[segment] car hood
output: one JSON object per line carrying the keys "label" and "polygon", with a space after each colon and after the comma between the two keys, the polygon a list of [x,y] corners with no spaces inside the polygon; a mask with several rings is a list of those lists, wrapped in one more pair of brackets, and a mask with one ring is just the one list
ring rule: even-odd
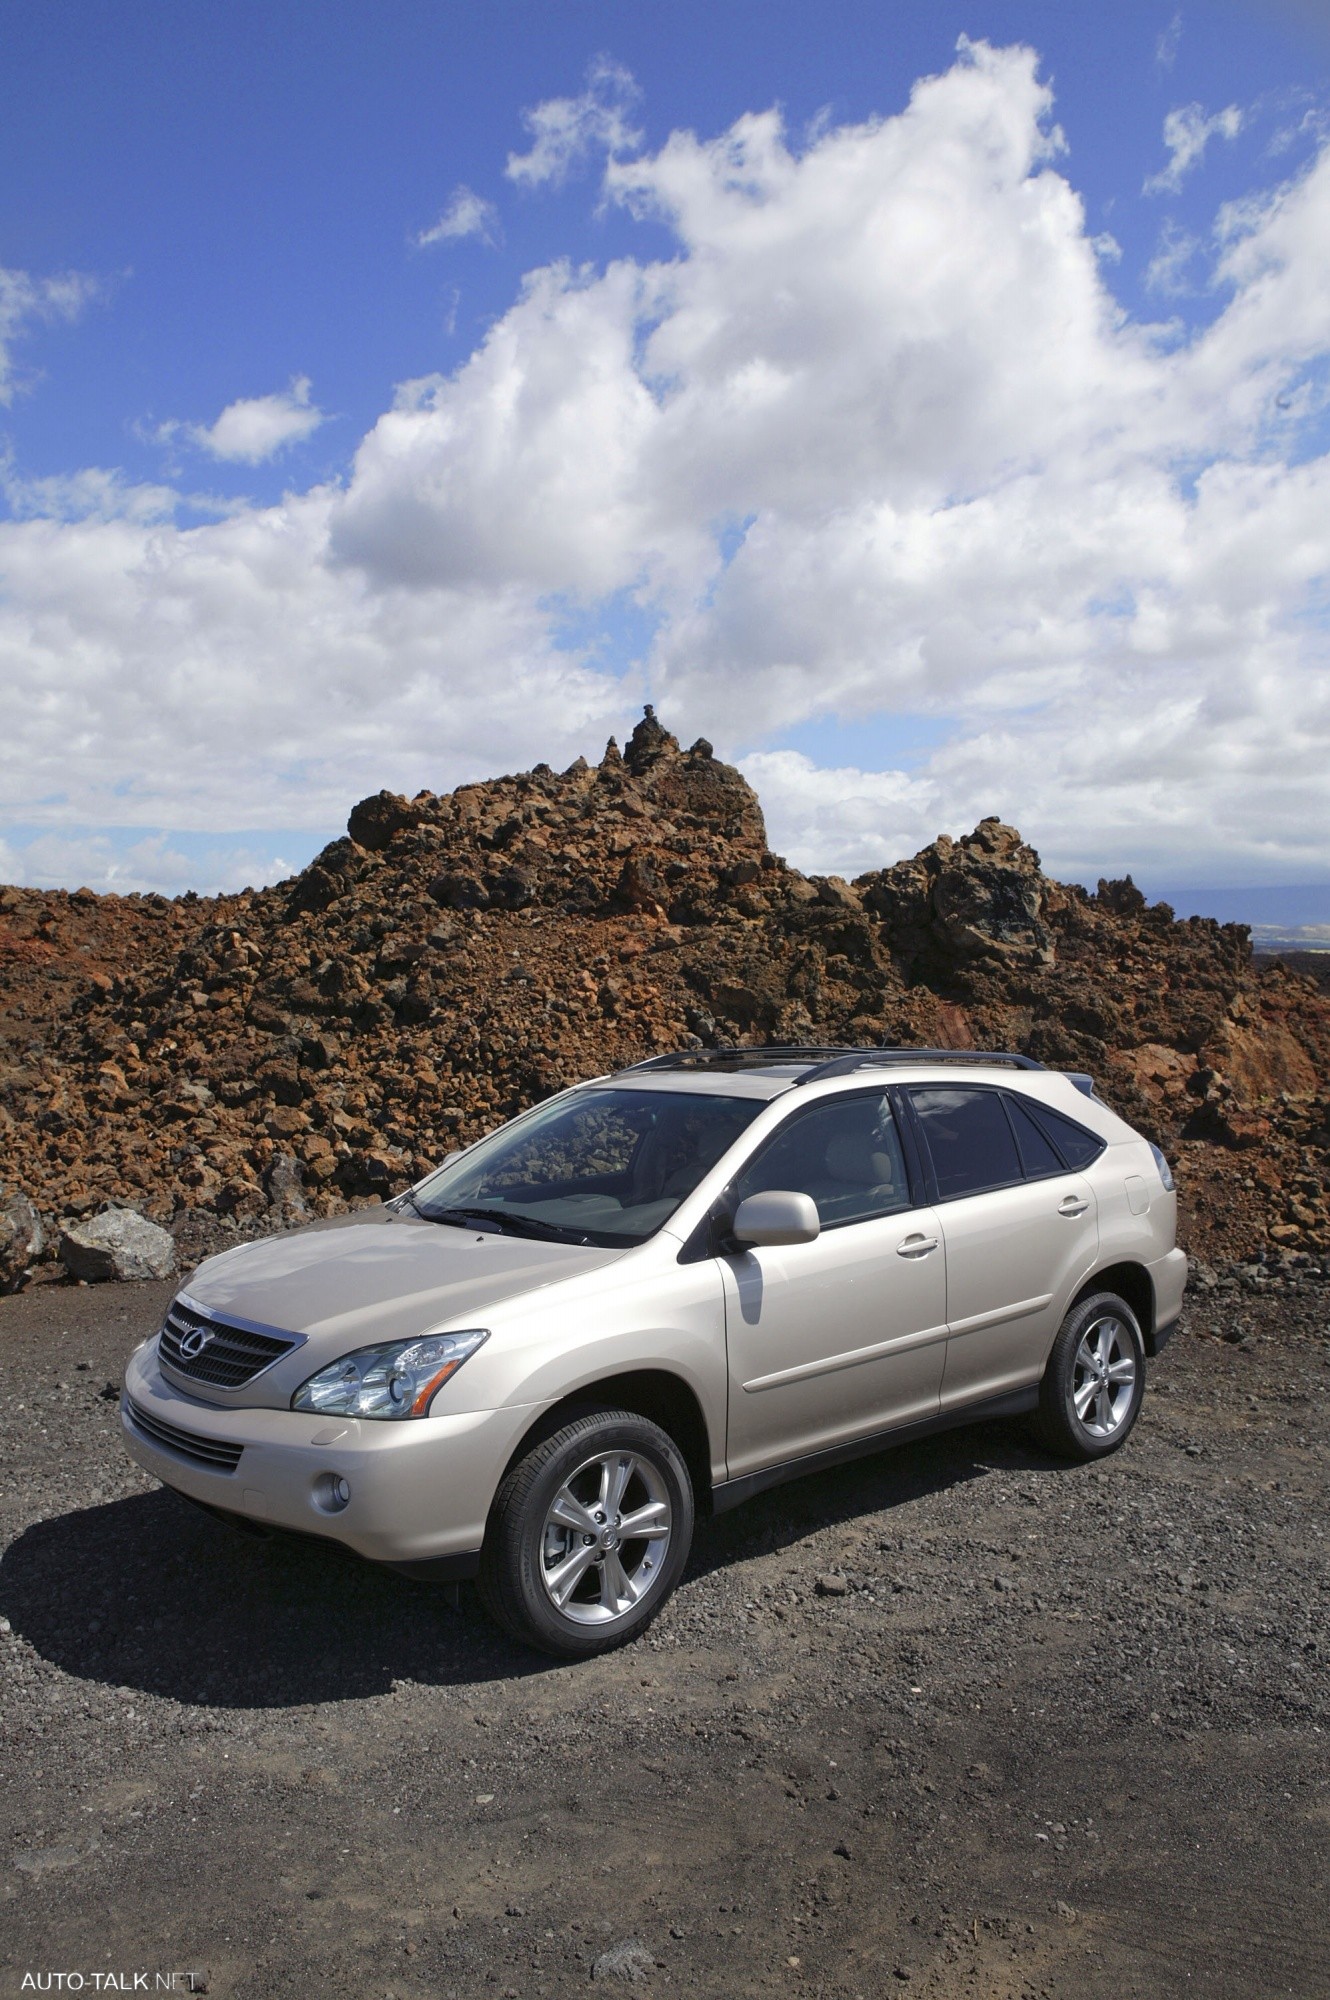
{"label": "car hood", "polygon": [[185,1297],[209,1313],[304,1336],[302,1364],[326,1353],[329,1359],[358,1345],[414,1336],[448,1322],[482,1323],[484,1310],[515,1295],[539,1289],[616,1261],[625,1251],[547,1242],[429,1222],[382,1209],[241,1245],[202,1262],[183,1288]]}

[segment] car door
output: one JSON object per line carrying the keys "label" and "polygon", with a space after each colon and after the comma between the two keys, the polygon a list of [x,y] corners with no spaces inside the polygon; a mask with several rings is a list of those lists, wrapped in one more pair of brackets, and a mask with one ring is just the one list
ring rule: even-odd
{"label": "car door", "polygon": [[1098,1246],[1095,1196],[1085,1175],[1068,1170],[1043,1129],[1017,1099],[994,1087],[967,1084],[912,1086],[906,1092],[922,1139],[945,1247],[948,1333],[941,1397],[942,1410],[1008,1393],[1039,1380],[1067,1298],[1094,1267]]}
{"label": "car door", "polygon": [[938,1412],[946,1338],[945,1273],[937,1215],[916,1201],[888,1096],[880,1089],[823,1099],[794,1112],[736,1177],[728,1194],[731,1210],[750,1194],[775,1188],[808,1194],[818,1207],[822,1233],[810,1244],[737,1250],[722,1257],[729,1380],[728,1463],[731,1478]]}

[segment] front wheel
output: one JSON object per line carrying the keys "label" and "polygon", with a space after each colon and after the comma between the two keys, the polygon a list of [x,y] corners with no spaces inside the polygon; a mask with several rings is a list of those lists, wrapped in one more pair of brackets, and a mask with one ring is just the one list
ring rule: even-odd
{"label": "front wheel", "polygon": [[607,1409],[580,1414],[535,1447],[507,1474],[493,1505],[482,1551],[479,1588],[485,1607],[515,1638],[564,1659],[586,1657],[608,1650],[640,1634],[673,1591],[686,1561],[693,1533],[694,1498],[687,1466],[673,1439],[653,1422],[627,1411]]}
{"label": "front wheel", "polygon": [[1053,1347],[1041,1385],[1036,1430],[1047,1447],[1059,1455],[1084,1462],[1102,1458],[1121,1446],[1134,1426],[1144,1393],[1145,1361],[1142,1333],[1131,1308],[1117,1295],[1105,1292],[1081,1300],[1068,1311]]}

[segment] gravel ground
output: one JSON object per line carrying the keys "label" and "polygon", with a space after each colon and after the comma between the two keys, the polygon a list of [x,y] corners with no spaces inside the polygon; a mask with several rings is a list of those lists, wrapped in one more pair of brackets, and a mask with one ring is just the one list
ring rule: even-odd
{"label": "gravel ground", "polygon": [[1330,1283],[1203,1294],[1157,1364],[1135,1439],[1099,1469],[1055,1466],[1014,1426],[961,1431],[776,1491],[703,1530],[684,1586],[642,1643],[586,1666],[554,1667],[495,1634],[467,1590],[458,1602],[310,1544],[247,1541],[155,1487],[120,1454],[115,1397],[127,1350],[158,1321],[170,1288],[41,1286],[0,1302],[0,1654],[4,1783],[0,1801],[0,1993],[64,1972],[117,1988],[248,1996],[540,1996],[624,1985],[846,2000],[902,1991],[941,1996],[1330,1996],[1326,1490],[1330,1459]]}

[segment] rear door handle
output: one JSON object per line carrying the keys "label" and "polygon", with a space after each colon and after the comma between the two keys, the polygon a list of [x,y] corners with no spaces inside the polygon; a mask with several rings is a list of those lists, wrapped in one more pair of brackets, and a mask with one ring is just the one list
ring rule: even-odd
{"label": "rear door handle", "polygon": [[937,1237],[927,1237],[918,1232],[909,1236],[898,1245],[896,1255],[907,1258],[917,1258],[925,1256],[937,1248],[938,1241]]}
{"label": "rear door handle", "polygon": [[1067,1194],[1059,1204],[1058,1213],[1066,1217],[1075,1217],[1085,1213],[1089,1205],[1086,1200],[1074,1194]]}

